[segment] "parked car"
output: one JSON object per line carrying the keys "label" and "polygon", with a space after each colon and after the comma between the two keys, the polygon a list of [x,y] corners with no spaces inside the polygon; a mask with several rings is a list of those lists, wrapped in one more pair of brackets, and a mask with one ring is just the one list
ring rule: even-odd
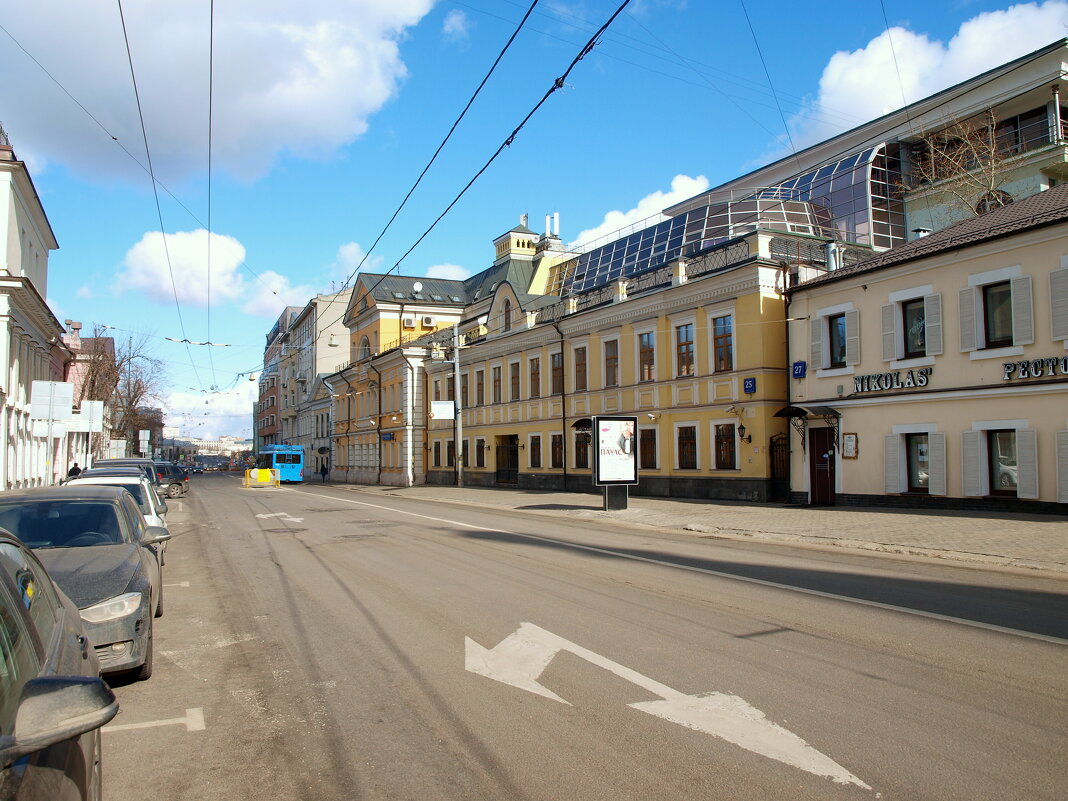
{"label": "parked car", "polygon": [[[168,508],[165,502],[157,493],[155,486],[149,483],[142,473],[132,468],[103,468],[84,471],[78,476],[68,480],[66,485],[97,485],[122,487],[133,495],[148,525],[167,528],[166,517]],[[162,566],[165,562],[166,540],[155,546]],[[129,471],[128,475],[119,471]]]}
{"label": "parked car", "polygon": [[[133,467],[142,471],[149,481],[158,486],[162,485],[155,469],[155,464],[151,459],[145,458],[128,457],[126,458],[112,458],[98,459],[93,462],[92,469],[127,467]],[[166,491],[161,489],[161,493]]]}
{"label": "parked car", "polygon": [[156,462],[154,465],[159,482],[167,497],[174,498],[180,497],[188,493],[189,481],[189,476],[187,472],[176,464],[169,462]]}
{"label": "parked car", "polygon": [[153,618],[163,614],[162,577],[160,562],[152,546],[171,538],[167,529],[148,526],[131,494],[118,487],[73,485],[25,490],[0,494],[0,526],[12,532],[34,550],[54,580],[78,608],[104,674],[132,671],[139,680],[151,677],[153,660]]}
{"label": "parked car", "polygon": [[0,790],[4,797],[21,801],[95,801],[101,798],[101,740],[99,729],[118,712],[118,702],[109,687],[99,677],[99,664],[89,643],[77,608],[53,582],[40,562],[26,546],[8,532],[0,531],[0,672]]}

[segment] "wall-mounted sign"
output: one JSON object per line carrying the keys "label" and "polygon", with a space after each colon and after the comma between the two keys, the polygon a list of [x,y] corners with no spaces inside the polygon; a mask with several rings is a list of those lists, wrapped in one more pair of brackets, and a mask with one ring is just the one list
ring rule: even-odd
{"label": "wall-mounted sign", "polygon": [[756,392],[757,386],[757,379],[753,377],[743,379],[743,392],[746,394],[752,394]]}
{"label": "wall-mounted sign", "polygon": [[807,373],[807,362],[803,361],[797,361],[792,364],[792,377],[796,379],[801,379],[806,377]]}
{"label": "wall-mounted sign", "polygon": [[854,393],[858,394],[899,389],[923,387],[927,385],[933,371],[933,367],[926,367],[913,370],[899,371],[870,375],[858,376],[854,377]]}
{"label": "wall-mounted sign", "polygon": [[859,451],[858,446],[858,435],[855,433],[842,433],[842,446],[841,453],[843,459],[854,459],[858,458]]}
{"label": "wall-mounted sign", "polygon": [[1003,379],[1007,381],[1022,379],[1049,377],[1068,375],[1068,356],[1063,357],[1049,357],[1041,359],[1003,363],[1004,374]]}
{"label": "wall-mounted sign", "polygon": [[382,432],[382,441],[390,441],[394,440],[394,432]]}

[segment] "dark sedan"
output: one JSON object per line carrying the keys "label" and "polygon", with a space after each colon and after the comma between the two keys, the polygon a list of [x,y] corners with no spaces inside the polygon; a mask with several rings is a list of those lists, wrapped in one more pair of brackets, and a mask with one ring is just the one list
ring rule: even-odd
{"label": "dark sedan", "polygon": [[135,670],[137,679],[150,678],[153,661],[152,617],[162,615],[162,584],[160,563],[153,545],[171,538],[167,529],[148,526],[133,497],[122,488],[73,484],[0,494],[0,526],[14,533],[36,552],[50,574],[78,608],[104,674]]}
{"label": "dark sedan", "polygon": [[119,706],[111,690],[98,677],[99,665],[85,635],[78,609],[52,582],[39,560],[19,540],[0,530],[0,798],[23,801],[98,801],[101,797],[101,741],[99,728],[114,717]]}

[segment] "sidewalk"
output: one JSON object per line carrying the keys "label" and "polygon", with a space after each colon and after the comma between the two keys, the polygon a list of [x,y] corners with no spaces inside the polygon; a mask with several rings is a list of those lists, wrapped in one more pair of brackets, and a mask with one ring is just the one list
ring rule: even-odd
{"label": "sidewalk", "polygon": [[601,495],[572,493],[427,485],[404,487],[333,484],[371,494],[432,499],[461,504],[521,510],[532,513],[583,518],[685,532],[704,537],[785,542],[931,557],[964,562],[1056,572],[1068,575],[1068,520],[1056,516],[1036,515],[877,509],[861,507],[814,507],[638,497],[630,497],[627,510],[603,512]]}

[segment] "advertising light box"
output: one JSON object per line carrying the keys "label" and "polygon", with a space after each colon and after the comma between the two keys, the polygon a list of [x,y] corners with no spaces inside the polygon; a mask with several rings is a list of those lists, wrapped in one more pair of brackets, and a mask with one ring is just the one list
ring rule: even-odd
{"label": "advertising light box", "polygon": [[595,485],[638,484],[637,431],[637,417],[603,416],[592,418],[592,437],[595,450],[594,461],[594,481]]}

